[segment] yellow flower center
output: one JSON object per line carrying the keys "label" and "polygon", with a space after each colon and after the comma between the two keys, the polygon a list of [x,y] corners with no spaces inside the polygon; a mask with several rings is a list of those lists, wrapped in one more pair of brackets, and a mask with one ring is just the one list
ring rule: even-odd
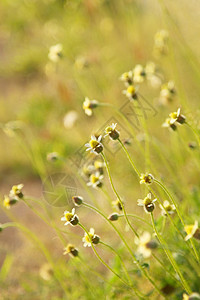
{"label": "yellow flower center", "polygon": [[92,183],[96,183],[99,179],[98,177],[93,174],[92,173],[90,180]]}
{"label": "yellow flower center", "polygon": [[85,236],[85,241],[89,243],[91,243],[91,239],[92,240],[94,235],[90,233],[89,234]]}
{"label": "yellow flower center", "polygon": [[68,222],[70,222],[74,215],[71,213],[67,213],[66,212],[65,217]]}
{"label": "yellow flower center", "polygon": [[108,126],[105,130],[106,133],[111,133],[113,130],[114,129],[110,126]]}
{"label": "yellow flower center", "polygon": [[131,85],[131,87],[130,85],[127,89],[127,93],[131,94],[132,95],[136,94],[135,93],[135,87]]}
{"label": "yellow flower center", "polygon": [[192,234],[194,226],[195,225],[187,225],[186,227],[185,225],[185,230],[188,235]]}
{"label": "yellow flower center", "polygon": [[99,144],[96,140],[90,140],[89,145],[90,143],[91,148],[95,149],[94,148]]}
{"label": "yellow flower center", "polygon": [[145,197],[144,200],[144,205],[147,205],[152,203],[152,201],[149,197]]}
{"label": "yellow flower center", "polygon": [[177,116],[177,112],[174,112],[170,114],[171,118],[173,119],[177,119],[178,115]]}

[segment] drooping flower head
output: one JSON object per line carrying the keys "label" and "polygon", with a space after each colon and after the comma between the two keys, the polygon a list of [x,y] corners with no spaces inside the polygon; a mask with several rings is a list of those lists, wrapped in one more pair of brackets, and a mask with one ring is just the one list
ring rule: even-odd
{"label": "drooping flower head", "polygon": [[57,44],[55,45],[50,47],[48,57],[51,61],[56,63],[57,62],[59,61],[63,54],[62,55],[63,48],[62,44]]}
{"label": "drooping flower head", "polygon": [[71,224],[73,226],[77,225],[79,223],[79,219],[77,215],[75,213],[75,208],[73,208],[71,212],[67,211],[64,211],[64,215],[61,219],[61,221],[64,221],[65,222],[64,226],[65,225]]}
{"label": "drooping flower head", "polygon": [[136,88],[132,85],[129,85],[127,89],[123,91],[123,95],[124,94],[131,100],[137,100],[138,96],[137,98]]}
{"label": "drooping flower head", "polygon": [[95,232],[93,228],[90,228],[89,233],[88,231],[88,235],[86,232],[82,240],[84,243],[84,247],[91,247],[92,242],[94,244],[98,244],[100,242],[100,238],[99,236],[95,234]]}
{"label": "drooping flower head", "polygon": [[181,124],[185,123],[186,119],[184,115],[181,115],[180,110],[180,108],[178,108],[177,112],[170,113],[170,116],[169,114],[172,123],[173,121],[174,123],[177,122],[180,124]]}
{"label": "drooping flower head", "polygon": [[200,240],[200,229],[198,227],[198,221],[195,221],[194,225],[186,225],[184,228],[184,229],[187,234],[187,236],[185,238],[186,241],[192,238],[193,237],[199,240]]}
{"label": "drooping flower head", "polygon": [[20,185],[14,185],[10,191],[9,195],[12,199],[12,197],[23,198],[22,188],[25,186],[22,184],[18,184]]}
{"label": "drooping flower head", "polygon": [[196,293],[191,293],[193,294],[188,295],[184,293],[183,296],[183,300],[200,300],[200,294]]}
{"label": "drooping flower head", "polygon": [[111,125],[106,127],[105,132],[105,134],[106,132],[105,137],[109,135],[110,138],[114,140],[117,140],[119,137],[119,131],[116,130],[117,123],[114,124],[113,122]]}
{"label": "drooping flower head", "polygon": [[97,139],[97,137],[93,135],[92,134],[91,139],[88,144],[87,142],[85,145],[87,147],[86,151],[90,151],[92,153],[98,154],[102,152],[103,150],[103,146],[101,142],[102,138],[101,134]]}
{"label": "drooping flower head", "polygon": [[91,116],[93,111],[93,109],[95,109],[98,105],[98,101],[94,100],[91,100],[87,97],[86,97],[84,102],[83,103],[83,108],[85,112],[86,115]]}
{"label": "drooping flower head", "polygon": [[7,196],[4,196],[3,206],[8,209],[10,209],[10,207],[18,202],[18,199],[14,198],[11,198]]}
{"label": "drooping flower head", "polygon": [[144,183],[149,185],[153,183],[154,179],[153,175],[151,174],[145,173],[147,174],[141,174],[140,179],[140,184],[143,184]]}
{"label": "drooping flower head", "polygon": [[92,186],[93,188],[102,187],[102,183],[103,175],[99,174],[101,173],[97,171],[98,172],[96,172],[92,174],[91,173],[90,180],[87,184],[88,186]]}
{"label": "drooping flower head", "polygon": [[73,257],[77,257],[79,253],[78,249],[76,249],[74,245],[70,244],[69,243],[65,249],[64,247],[64,252],[63,253],[64,255],[68,254]]}
{"label": "drooping flower head", "polygon": [[144,256],[142,257],[147,258],[151,256],[152,250],[157,248],[158,245],[156,241],[152,239],[151,234],[149,232],[145,231],[139,238],[137,237],[135,237],[135,244],[138,245],[137,252],[138,254]]}
{"label": "drooping flower head", "polygon": [[156,199],[152,199],[152,197],[151,193],[148,193],[146,197],[143,199],[138,199],[138,206],[143,206],[145,211],[145,212],[149,213],[153,211],[155,207],[154,201],[155,202],[158,200]]}
{"label": "drooping flower head", "polygon": [[138,64],[134,67],[133,72],[133,82],[137,84],[138,83],[142,83],[144,81],[146,74],[145,70],[143,66],[139,64]]}
{"label": "drooping flower head", "polygon": [[128,72],[123,73],[120,78],[125,84],[127,86],[132,85],[133,83],[133,73],[132,71],[128,71]]}
{"label": "drooping flower head", "polygon": [[171,118],[167,118],[163,124],[162,123],[162,127],[167,128],[169,128],[173,130],[174,132],[177,128],[177,127],[175,123]]}
{"label": "drooping flower head", "polygon": [[166,200],[163,202],[163,205],[160,204],[159,206],[161,209],[161,213],[163,216],[167,216],[167,212],[169,214],[174,214],[174,213],[176,210],[175,206],[172,204],[170,204],[170,202]]}

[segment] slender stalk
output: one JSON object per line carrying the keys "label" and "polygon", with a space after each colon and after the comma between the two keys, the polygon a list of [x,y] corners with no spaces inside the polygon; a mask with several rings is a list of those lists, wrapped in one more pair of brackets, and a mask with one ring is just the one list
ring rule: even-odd
{"label": "slender stalk", "polygon": [[185,124],[190,128],[196,137],[197,140],[200,147],[200,136],[198,132],[187,122]]}
{"label": "slender stalk", "polygon": [[118,140],[127,156],[127,157],[131,164],[134,170],[139,177],[140,177],[140,174],[131,157],[130,156],[130,155],[126,148],[120,139],[118,137]]}
{"label": "slender stalk", "polygon": [[[126,285],[128,285],[130,287],[128,283],[122,279],[122,277],[113,270],[100,256],[97,252],[91,240],[91,246],[95,254],[102,264],[116,276]],[[89,232],[87,230],[80,222],[78,224],[84,231],[88,236],[90,238]]]}
{"label": "slender stalk", "polygon": [[152,226],[158,239],[160,243],[163,247],[163,249],[165,252],[172,266],[177,274],[178,274],[181,281],[183,287],[187,292],[189,295],[192,292],[186,281],[181,272],[178,266],[171,253],[167,248],[164,240],[160,234],[158,232],[156,228],[154,219],[153,214],[152,212],[151,215]]}
{"label": "slender stalk", "polygon": [[120,203],[127,222],[127,223],[133,232],[137,237],[139,237],[137,233],[133,227],[132,226],[127,216],[126,211],[124,207],[124,205],[121,199],[121,198],[118,193],[114,186],[112,179],[111,174],[109,169],[107,160],[104,154],[102,152],[101,154],[104,160],[106,167],[110,182],[112,189]]}
{"label": "slender stalk", "polygon": [[[129,281],[129,285],[132,286],[132,282],[129,275],[126,267],[122,259],[118,253],[116,252],[114,248],[107,244],[101,241],[100,240],[100,244],[101,244],[108,248],[117,255],[117,256],[120,260],[122,266],[124,270],[128,281]],[[144,299],[140,292],[138,291],[137,290],[135,287],[133,287],[136,294],[140,299]]]}
{"label": "slender stalk", "polygon": [[[175,207],[180,220],[183,226],[185,227],[185,224],[181,215],[178,207],[175,200],[174,199],[168,190],[164,185],[163,183],[156,179],[154,179],[154,182],[158,184],[163,190],[167,195],[174,205]],[[191,238],[190,241],[192,247],[197,260],[198,260],[199,263],[200,261],[199,255],[193,242]]]}
{"label": "slender stalk", "polygon": [[148,274],[145,269],[142,268],[139,263],[125,239],[123,236],[112,222],[108,219],[107,218],[103,213],[96,208],[84,202],[81,204],[93,210],[103,217],[113,228],[116,232],[126,247],[132,257],[134,262],[143,275],[148,279],[157,291],[158,293],[164,297],[165,297],[154,282],[154,281]]}
{"label": "slender stalk", "polygon": [[[143,222],[149,226],[151,226],[151,224],[147,221],[144,219],[134,214],[127,214],[128,217],[132,217],[141,221],[142,222]],[[119,217],[124,217],[124,215],[122,214],[120,215],[117,216]]]}

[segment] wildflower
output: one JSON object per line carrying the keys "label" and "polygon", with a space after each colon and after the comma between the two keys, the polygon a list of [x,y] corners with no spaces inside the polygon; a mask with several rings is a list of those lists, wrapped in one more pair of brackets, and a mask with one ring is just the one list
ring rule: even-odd
{"label": "wildflower", "polygon": [[151,193],[148,193],[146,197],[143,199],[138,199],[138,206],[143,206],[145,211],[148,213],[153,211],[155,207],[154,202],[158,201],[156,200],[158,199],[152,199],[152,197]]}
{"label": "wildflower", "polygon": [[82,240],[84,243],[84,247],[88,247],[86,246],[90,247],[92,243],[94,244],[98,244],[100,242],[100,238],[99,236],[95,234],[95,232],[93,228],[90,228],[89,233],[88,231],[88,235],[86,232]]}
{"label": "wildflower", "polygon": [[183,300],[196,300],[200,299],[200,294],[196,293],[191,293],[193,294],[188,295],[184,293],[183,296]]}
{"label": "wildflower", "polygon": [[159,99],[160,103],[166,105],[167,103],[172,101],[174,96],[176,93],[175,85],[173,81],[169,81],[169,82],[163,85],[160,92],[160,96]]}
{"label": "wildflower", "polygon": [[15,197],[19,198],[23,198],[24,194],[23,196],[22,189],[24,186],[23,184],[18,184],[20,185],[14,185],[11,190],[9,194],[10,198]]}
{"label": "wildflower", "polygon": [[81,56],[80,56],[78,57],[77,57],[75,61],[75,65],[78,70],[81,70],[88,67],[89,66],[89,62],[85,57]]}
{"label": "wildflower", "polygon": [[145,258],[147,258],[151,256],[151,254],[152,250],[157,248],[157,242],[154,240],[152,240],[151,235],[149,232],[145,231],[139,238],[137,237],[135,237],[135,244],[138,245],[137,252],[137,253],[142,255]]}
{"label": "wildflower", "polygon": [[66,248],[64,248],[64,254],[63,252],[64,255],[68,254],[72,256],[73,257],[77,257],[79,253],[78,249],[75,248],[72,244],[68,244]]}
{"label": "wildflower", "polygon": [[163,203],[163,207],[160,203],[159,207],[161,208],[161,212],[163,216],[167,216],[167,212],[168,214],[172,214],[174,213],[176,209],[174,205],[169,203],[169,201],[165,200]]}
{"label": "wildflower", "polygon": [[133,73],[132,71],[128,71],[128,72],[123,73],[120,78],[120,81],[121,79],[124,83],[125,81],[125,85],[128,86],[133,84]]}
{"label": "wildflower", "polygon": [[82,169],[82,175],[83,175],[88,178],[90,177],[94,170],[95,169],[93,165],[84,165]]}
{"label": "wildflower", "polygon": [[79,196],[73,196],[72,198],[74,203],[76,206],[80,206],[83,202],[83,197]]}
{"label": "wildflower", "polygon": [[153,88],[157,88],[160,87],[162,82],[160,76],[158,76],[157,71],[157,70],[156,66],[154,62],[149,62],[146,64],[145,71],[147,79]]}
{"label": "wildflower", "polygon": [[117,140],[119,137],[119,133],[116,129],[117,123],[114,124],[113,122],[112,125],[111,125],[107,127],[106,127],[105,131],[106,135],[105,136],[109,135],[110,138],[114,140]]}
{"label": "wildflower", "polygon": [[159,31],[155,34],[154,41],[154,48],[157,55],[157,53],[160,54],[166,54],[168,50],[167,43],[168,39],[168,35],[169,36],[167,31],[165,30],[161,30]]}
{"label": "wildflower", "polygon": [[122,208],[123,210],[121,202],[117,199],[116,201],[112,201],[112,205],[117,207],[121,212]]}
{"label": "wildflower", "polygon": [[135,66],[133,70],[133,79],[134,83],[142,83],[144,80],[146,74],[145,71],[144,67],[141,65],[139,64]]}
{"label": "wildflower", "polygon": [[4,196],[3,206],[8,209],[10,209],[11,206],[15,204],[18,200],[18,199],[11,198],[7,196]]}
{"label": "wildflower", "polygon": [[127,89],[122,92],[131,100],[137,100],[137,96],[135,87],[133,85],[129,85]]}
{"label": "wildflower", "polygon": [[86,148],[87,147],[86,151],[89,151],[90,149],[90,152],[97,154],[101,153],[103,150],[103,146],[101,142],[102,137],[101,135],[97,138],[96,136],[92,135],[91,137],[91,141],[90,139],[89,143],[85,144]]}
{"label": "wildflower", "polygon": [[103,175],[100,174],[100,172],[95,172],[97,173],[91,174],[90,179],[90,180],[87,184],[88,186],[92,186],[93,188],[102,187],[102,183],[101,180],[103,179]]}
{"label": "wildflower", "polygon": [[94,167],[102,176],[103,172],[103,169],[105,165],[105,163],[99,160],[95,160],[94,163]]}
{"label": "wildflower", "polygon": [[98,101],[94,100],[91,100],[87,97],[86,97],[84,102],[83,103],[83,108],[85,112],[86,115],[91,116],[92,114],[92,110],[98,106]]}
{"label": "wildflower", "polygon": [[186,238],[185,236],[185,241],[186,241],[192,238],[193,237],[199,240],[200,240],[200,229],[198,227],[198,221],[195,221],[194,225],[186,225],[184,228],[184,229],[187,234]]}
{"label": "wildflower", "polygon": [[59,158],[59,154],[56,152],[50,152],[52,153],[48,153],[47,156],[47,160],[50,161],[57,161]]}
{"label": "wildflower", "polygon": [[56,63],[57,62],[58,62],[63,55],[62,53],[63,49],[63,48],[62,44],[57,44],[55,45],[50,47],[48,57],[51,61]]}
{"label": "wildflower", "polygon": [[48,281],[52,278],[53,274],[53,270],[50,264],[48,263],[46,263],[42,265],[39,272],[40,276],[45,280]]}
{"label": "wildflower", "polygon": [[61,221],[67,222],[63,225],[65,225],[71,224],[73,226],[77,225],[79,223],[79,219],[77,215],[75,213],[75,208],[73,208],[71,212],[67,211],[64,211],[64,215],[61,219]]}
{"label": "wildflower", "polygon": [[175,122],[173,123],[177,122],[181,124],[185,123],[186,118],[184,117],[186,116],[181,115],[180,110],[180,108],[178,108],[177,112],[170,113],[171,122]]}
{"label": "wildflower", "polygon": [[78,119],[78,113],[76,111],[72,110],[70,111],[68,111],[65,115],[63,121],[64,126],[66,129],[70,129],[73,128]]}
{"label": "wildflower", "polygon": [[167,118],[163,124],[162,123],[162,127],[169,128],[173,130],[174,132],[177,128],[176,124],[174,124],[175,122],[170,118]]}
{"label": "wildflower", "polygon": [[108,218],[108,220],[113,221],[114,221],[118,220],[119,216],[119,214],[117,213],[112,213]]}
{"label": "wildflower", "polygon": [[141,174],[140,179],[140,184],[146,183],[144,184],[149,184],[149,185],[153,183],[154,179],[153,175],[147,173],[145,174]]}

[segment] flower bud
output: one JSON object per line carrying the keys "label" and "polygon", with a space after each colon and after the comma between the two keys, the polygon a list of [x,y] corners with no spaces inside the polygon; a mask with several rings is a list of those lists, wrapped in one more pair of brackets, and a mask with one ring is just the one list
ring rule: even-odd
{"label": "flower bud", "polygon": [[108,220],[113,221],[114,221],[118,220],[119,216],[119,214],[117,213],[112,213],[108,218]]}
{"label": "flower bud", "polygon": [[83,202],[83,198],[80,196],[73,196],[72,198],[74,202],[74,203],[76,206],[80,206]]}

